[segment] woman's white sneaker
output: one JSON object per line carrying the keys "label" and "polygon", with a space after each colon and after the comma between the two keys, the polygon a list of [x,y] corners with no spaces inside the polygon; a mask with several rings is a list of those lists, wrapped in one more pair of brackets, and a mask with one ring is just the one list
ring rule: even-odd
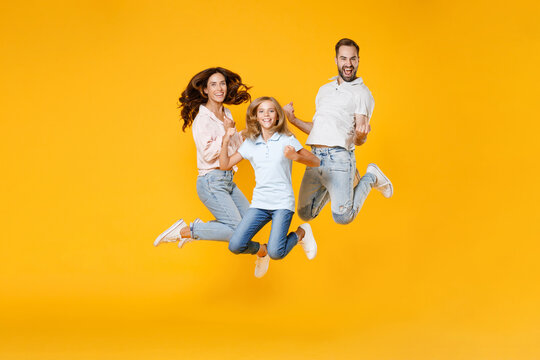
{"label": "woman's white sneaker", "polygon": [[305,232],[305,234],[303,238],[299,243],[302,247],[306,255],[309,260],[313,259],[316,256],[317,252],[317,245],[315,240],[313,234],[311,227],[308,223],[305,223],[299,226],[299,227],[303,229]]}
{"label": "woman's white sneaker", "polygon": [[379,168],[376,164],[370,163],[367,167],[366,172],[372,174],[376,177],[376,181],[373,187],[380,191],[385,198],[390,198],[393,194],[393,187],[390,181]]}
{"label": "woman's white sneaker", "polygon": [[158,236],[154,242],[154,246],[157,246],[162,243],[169,242],[175,242],[181,239],[180,231],[185,227],[187,227],[187,226],[183,219],[180,219]]}
{"label": "woman's white sneaker", "polygon": [[255,268],[254,275],[255,277],[260,278],[264,276],[268,270],[270,258],[268,254],[263,257],[261,257],[257,256],[257,258],[255,262]]}

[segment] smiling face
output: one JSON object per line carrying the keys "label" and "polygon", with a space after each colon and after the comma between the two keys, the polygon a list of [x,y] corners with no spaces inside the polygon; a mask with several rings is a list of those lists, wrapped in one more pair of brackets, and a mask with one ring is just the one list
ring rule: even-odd
{"label": "smiling face", "polygon": [[256,116],[257,114],[257,121],[261,127],[261,129],[265,129],[268,130],[272,128],[277,124],[278,116],[276,107],[274,103],[269,100],[264,101],[258,106]]}
{"label": "smiling face", "polygon": [[356,79],[356,74],[358,67],[359,62],[358,53],[354,46],[343,45],[339,47],[337,55],[335,61],[338,68],[338,72],[341,79],[346,82],[350,82]]}
{"label": "smiling face", "polygon": [[206,87],[204,89],[204,93],[207,94],[209,101],[219,103],[223,103],[226,97],[227,91],[227,86],[225,77],[220,73],[215,73],[209,77]]}

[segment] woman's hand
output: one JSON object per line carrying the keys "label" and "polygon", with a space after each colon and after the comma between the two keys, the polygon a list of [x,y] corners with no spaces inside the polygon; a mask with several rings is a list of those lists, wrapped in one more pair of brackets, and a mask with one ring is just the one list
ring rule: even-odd
{"label": "woman's hand", "polygon": [[235,122],[230,118],[225,115],[223,123],[226,131],[231,128],[234,129],[235,125]]}
{"label": "woman's hand", "polygon": [[226,128],[226,131],[223,137],[222,143],[223,142],[224,142],[228,143],[230,139],[235,133],[236,132],[235,128]]}

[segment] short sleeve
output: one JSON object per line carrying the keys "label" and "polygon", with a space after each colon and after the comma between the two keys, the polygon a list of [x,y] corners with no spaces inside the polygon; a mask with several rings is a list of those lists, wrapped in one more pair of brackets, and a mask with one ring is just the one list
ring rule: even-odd
{"label": "short sleeve", "polygon": [[246,139],[241,145],[238,149],[237,151],[244,159],[248,159],[249,157],[250,149],[249,149],[251,144],[249,139]]}
{"label": "short sleeve", "polygon": [[369,118],[367,119],[371,118],[372,112],[373,112],[374,102],[373,98],[371,94],[368,89],[368,91],[363,91],[358,94],[357,95],[356,99],[355,114],[365,115]]}
{"label": "short sleeve", "polygon": [[296,152],[300,151],[303,147],[301,143],[297,140],[295,136],[294,135],[289,138],[289,145],[293,146],[294,147]]}
{"label": "short sleeve", "polygon": [[315,101],[316,108],[320,107],[319,106],[319,103],[320,95],[322,87],[318,90]]}
{"label": "short sleeve", "polygon": [[355,114],[358,114],[367,116],[369,118],[368,108],[367,105],[366,100],[366,96],[362,94],[360,94],[357,99],[356,104],[355,110]]}

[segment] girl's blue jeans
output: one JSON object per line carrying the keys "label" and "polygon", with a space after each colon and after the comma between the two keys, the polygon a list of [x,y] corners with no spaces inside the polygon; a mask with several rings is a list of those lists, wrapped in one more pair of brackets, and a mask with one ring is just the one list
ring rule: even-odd
{"label": "girl's blue jeans", "polygon": [[287,209],[270,210],[254,208],[249,208],[237,228],[229,242],[229,250],[236,254],[256,254],[259,250],[260,244],[251,240],[256,234],[265,224],[272,220],[270,236],[267,247],[269,257],[275,260],[284,258],[298,242],[298,237],[296,233],[292,232],[287,235],[294,212]]}

